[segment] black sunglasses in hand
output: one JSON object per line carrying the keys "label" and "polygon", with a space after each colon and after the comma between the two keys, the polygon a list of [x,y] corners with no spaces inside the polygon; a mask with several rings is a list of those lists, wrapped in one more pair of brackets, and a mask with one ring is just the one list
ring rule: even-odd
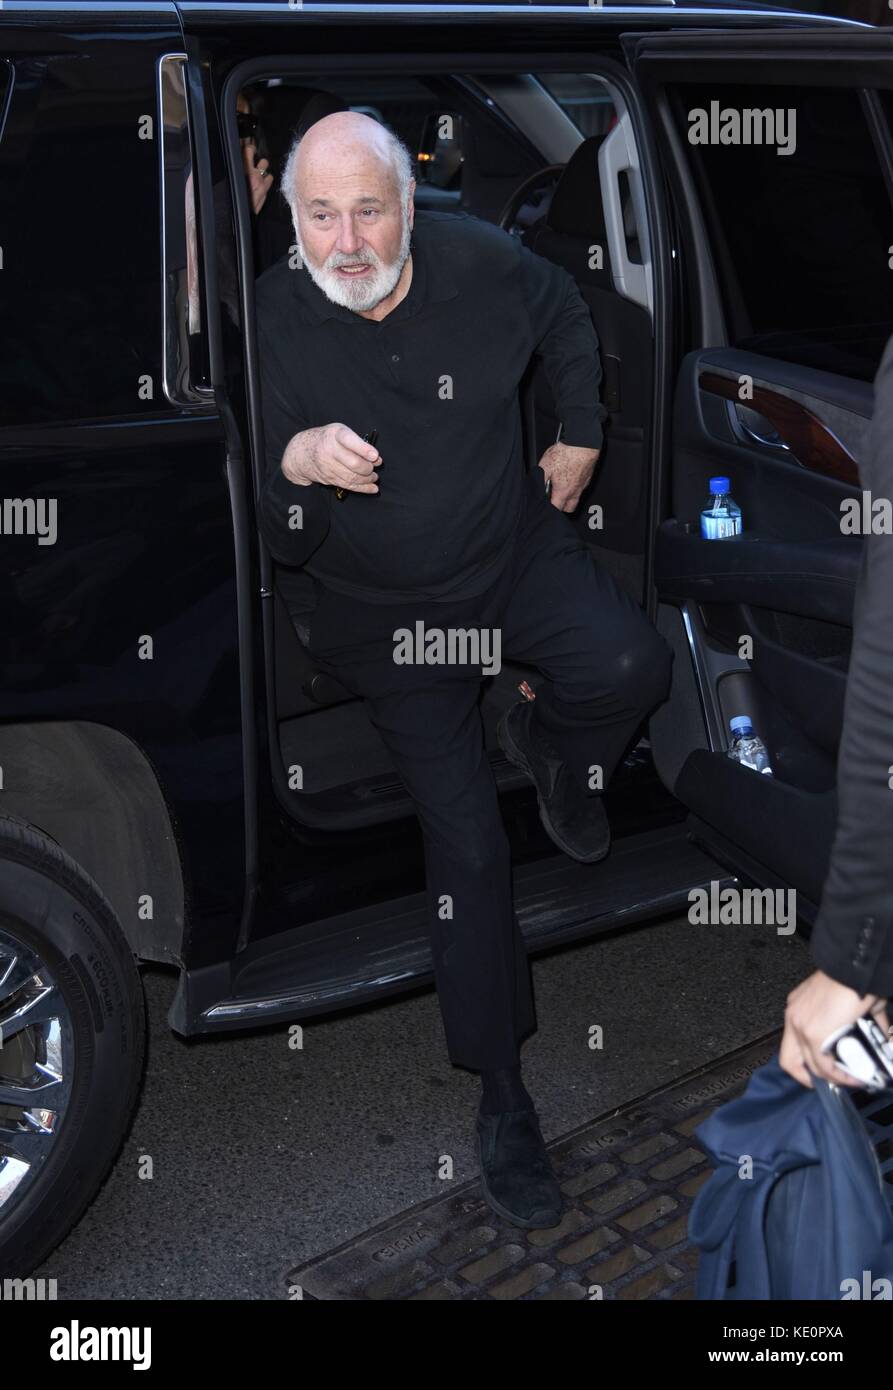
{"label": "black sunglasses in hand", "polygon": [[[378,431],[373,429],[362,436],[362,440],[375,446],[377,445]],[[336,486],[334,489],[335,498],[339,501],[345,500],[349,493],[349,489],[342,488]],[[381,462],[377,467],[381,468]]]}

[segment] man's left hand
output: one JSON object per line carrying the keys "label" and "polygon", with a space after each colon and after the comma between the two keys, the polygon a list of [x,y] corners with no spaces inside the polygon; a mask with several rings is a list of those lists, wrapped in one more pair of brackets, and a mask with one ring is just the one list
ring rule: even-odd
{"label": "man's left hand", "polygon": [[872,994],[862,995],[819,970],[814,972],[788,995],[784,1031],[779,1054],[781,1068],[812,1090],[812,1076],[818,1076],[834,1084],[856,1087],[860,1085],[837,1065],[832,1055],[821,1053],[821,1045],[831,1033],[870,1012],[885,1033],[890,1032],[885,999]]}
{"label": "man's left hand", "polygon": [[591,480],[601,450],[557,442],[549,447],[538,462],[547,479],[551,480],[550,503],[561,511],[569,513],[575,510],[585,489]]}

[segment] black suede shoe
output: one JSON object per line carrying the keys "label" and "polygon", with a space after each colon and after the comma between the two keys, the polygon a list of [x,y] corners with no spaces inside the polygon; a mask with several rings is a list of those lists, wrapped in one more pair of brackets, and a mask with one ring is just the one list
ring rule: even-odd
{"label": "black suede shoe", "polygon": [[512,705],[500,719],[497,729],[497,739],[508,760],[527,774],[537,789],[540,817],[547,834],[560,849],[579,862],[595,862],[606,856],[610,846],[610,829],[601,797],[590,797],[576,784],[566,765],[543,736],[538,734],[535,741],[531,728],[534,701],[525,700]]}
{"label": "black suede shoe", "polygon": [[548,1228],[559,1224],[563,1209],[562,1197],[547,1154],[535,1110],[525,1109],[488,1114],[479,1111],[476,1123],[482,1189],[489,1206],[508,1223],[525,1228]]}

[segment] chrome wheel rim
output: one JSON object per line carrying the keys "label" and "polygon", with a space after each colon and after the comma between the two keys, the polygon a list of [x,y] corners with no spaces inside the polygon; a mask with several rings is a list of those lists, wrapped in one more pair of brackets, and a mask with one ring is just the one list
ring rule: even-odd
{"label": "chrome wheel rim", "polygon": [[37,952],[14,935],[7,924],[0,924],[0,1219],[29,1192],[55,1147],[70,1098],[73,1072],[74,1038],[70,1013],[58,981]]}

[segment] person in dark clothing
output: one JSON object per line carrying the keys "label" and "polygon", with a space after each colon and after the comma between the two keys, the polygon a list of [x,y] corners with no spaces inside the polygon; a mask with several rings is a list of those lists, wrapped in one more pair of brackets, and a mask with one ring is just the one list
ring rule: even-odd
{"label": "person in dark clothing", "polygon": [[[811,955],[818,969],[788,995],[780,1065],[805,1086],[812,1087],[811,1075],[842,1085],[857,1085],[820,1046],[833,1031],[870,1012],[889,1033],[886,1005],[893,992],[893,720],[893,536],[871,533],[865,535],[854,613],[854,628],[837,770],[838,821],[819,910],[811,938]],[[875,379],[875,406],[860,481],[874,499],[893,497],[893,337],[888,342]]]}
{"label": "person in dark clothing", "polygon": [[[591,776],[597,766],[606,784],[642,719],[667,693],[671,652],[637,606],[598,565],[567,519],[590,480],[602,443],[598,341],[574,279],[500,230],[469,215],[414,212],[411,155],[393,133],[359,113],[338,113],[316,122],[289,155],[283,179],[305,273],[282,260],[257,281],[258,337],[267,470],[258,520],[273,558],[308,575],[316,602],[309,618],[308,650],[364,703],[413,800],[423,834],[432,955],[450,1059],[482,1074],[483,1095],[476,1121],[484,1191],[495,1211],[523,1226],[554,1225],[562,1203],[531,1098],[520,1076],[520,1043],[535,1025],[529,969],[512,898],[510,854],[477,706],[481,680],[505,654],[538,666],[547,679],[535,700],[512,706],[499,725],[502,748],[537,786],[543,823],[556,844],[586,863],[608,853],[609,827]],[[525,482],[518,385],[534,351],[542,355],[564,429]]]}

